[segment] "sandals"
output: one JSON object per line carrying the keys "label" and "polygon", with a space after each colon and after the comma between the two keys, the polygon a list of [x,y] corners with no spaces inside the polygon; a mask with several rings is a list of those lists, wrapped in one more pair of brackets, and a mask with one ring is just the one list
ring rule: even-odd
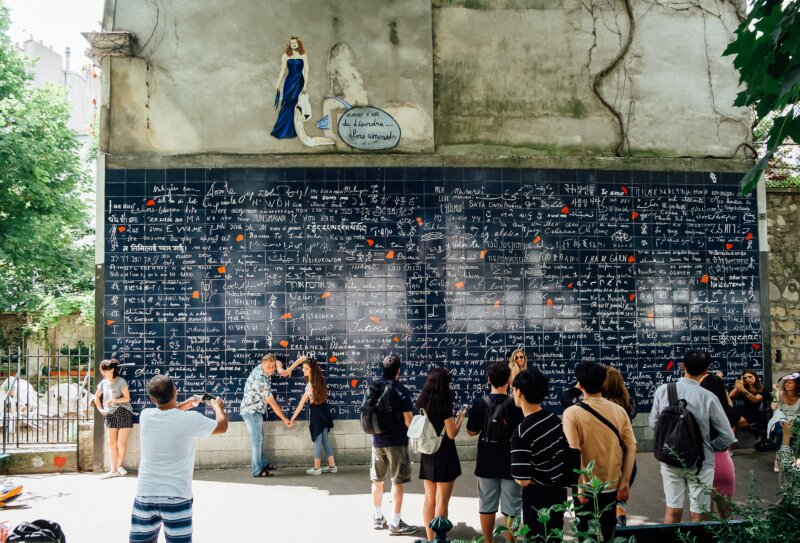
{"label": "sandals", "polygon": [[264,470],[273,471],[277,470],[277,467],[271,464],[267,464],[267,465]]}
{"label": "sandals", "polygon": [[274,475],[274,474],[270,472],[267,468],[265,468],[257,475],[252,476],[255,477],[259,477],[257,478],[266,477],[270,477]]}

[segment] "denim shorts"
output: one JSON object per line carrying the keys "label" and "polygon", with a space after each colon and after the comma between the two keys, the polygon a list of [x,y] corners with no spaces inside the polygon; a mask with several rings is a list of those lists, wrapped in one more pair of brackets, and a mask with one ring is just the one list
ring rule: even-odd
{"label": "denim shorts", "polygon": [[521,515],[522,509],[522,494],[523,488],[517,484],[514,480],[508,479],[482,478],[477,476],[477,484],[479,503],[479,510],[480,514],[496,514],[498,510],[498,506],[501,505],[500,510],[506,516],[517,517]]}

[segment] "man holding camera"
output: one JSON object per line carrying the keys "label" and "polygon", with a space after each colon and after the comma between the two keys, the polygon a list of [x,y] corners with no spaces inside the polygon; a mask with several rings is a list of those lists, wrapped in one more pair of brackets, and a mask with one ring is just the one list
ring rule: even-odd
{"label": "man holding camera", "polygon": [[214,411],[215,419],[210,419],[198,412],[189,410],[199,405],[205,398],[194,396],[180,403],[177,402],[177,388],[167,375],[157,375],[151,379],[147,386],[147,391],[156,408],[144,409],[140,415],[141,460],[139,468],[137,490],[131,519],[130,543],[148,543],[156,541],[163,522],[167,543],[190,543],[192,539],[192,493],[191,486],[198,438],[225,433],[228,425],[222,400],[217,398],[204,400]]}

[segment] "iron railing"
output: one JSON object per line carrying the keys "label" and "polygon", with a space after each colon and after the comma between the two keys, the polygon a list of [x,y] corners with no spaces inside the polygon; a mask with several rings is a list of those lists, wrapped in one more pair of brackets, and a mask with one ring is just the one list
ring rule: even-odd
{"label": "iron railing", "polygon": [[67,348],[54,352],[50,350],[25,353],[25,348],[19,347],[15,350],[0,351],[0,408],[2,412],[2,452],[6,454],[7,448],[20,448],[29,445],[74,444],[77,448],[80,423],[93,420],[94,377],[92,348],[76,349]]}

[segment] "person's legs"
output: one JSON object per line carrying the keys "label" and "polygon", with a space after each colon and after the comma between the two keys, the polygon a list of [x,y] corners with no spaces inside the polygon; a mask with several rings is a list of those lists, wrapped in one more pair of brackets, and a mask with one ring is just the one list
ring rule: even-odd
{"label": "person's legs", "polygon": [[323,452],[323,433],[319,433],[313,443],[314,452],[314,456],[313,467],[316,469],[320,469],[321,465],[321,459]]}
{"label": "person's legs", "polygon": [[111,467],[110,472],[116,472],[119,467],[118,462],[121,463],[121,459],[119,457],[117,447],[119,432],[119,428],[107,428],[107,438],[109,449]]}
{"label": "person's legs", "polygon": [[160,507],[161,514],[163,521],[166,543],[191,543],[192,539],[192,499],[187,500],[182,498],[163,498]]}
{"label": "person's legs", "polygon": [[687,483],[682,469],[677,467],[671,466],[661,463],[660,467],[665,498],[665,509],[664,524],[670,524],[680,522],[682,516],[683,508],[687,487]]}
{"label": "person's legs", "polygon": [[117,455],[118,461],[117,470],[122,469],[122,465],[124,460],[127,444],[127,440],[131,430],[131,428],[121,428],[118,430],[117,445]]}
{"label": "person's legs", "polygon": [[245,423],[251,438],[251,470],[254,477],[259,475],[267,466],[267,461],[263,451],[263,419],[261,413],[246,413],[240,415]]}
{"label": "person's legs", "polygon": [[610,541],[616,526],[616,491],[600,493],[598,497],[598,509],[600,512],[600,521],[602,537],[604,541]]}
{"label": "person's legs", "polygon": [[137,496],[134,501],[131,519],[131,527],[129,537],[129,543],[156,543],[158,539],[158,535],[161,527],[162,521],[157,504],[149,503]]}
{"label": "person's legs", "polygon": [[535,540],[536,536],[543,538],[554,529],[563,529],[564,523],[564,512],[551,511],[549,521],[545,524],[540,523],[538,517],[538,509],[549,508],[555,505],[564,503],[567,499],[567,488],[555,487],[534,484],[527,487],[523,490],[523,522],[530,530],[527,536],[529,540]]}
{"label": "person's legs", "polygon": [[710,511],[711,499],[711,493],[713,486],[714,472],[714,468],[707,468],[700,471],[696,478],[692,478],[688,480],[689,497],[690,505],[690,514],[692,522],[701,522],[707,519],[708,512]]}
{"label": "person's legs", "polygon": [[329,430],[325,428],[322,434],[322,443],[325,454],[326,452],[328,467],[334,467],[335,463],[334,452],[331,440],[330,441]]}
{"label": "person's legs", "polygon": [[448,519],[449,513],[449,502],[453,492],[455,480],[448,482],[442,482],[436,483],[436,499],[435,516],[442,516]]}
{"label": "person's legs", "polygon": [[[508,479],[502,479],[500,483],[500,504],[501,502],[500,510],[503,514],[505,518],[505,523],[507,527],[512,528],[515,518],[522,516],[522,487],[517,484],[514,480]],[[511,532],[507,531],[505,535],[507,541],[511,542],[513,539]]]}
{"label": "person's legs", "polygon": [[435,515],[437,491],[437,485],[435,482],[427,480],[423,480],[424,486],[423,519],[425,526],[426,533],[428,541],[433,540],[434,536],[434,533],[429,525]]}
{"label": "person's legs", "polygon": [[493,532],[500,499],[501,488],[500,479],[487,478],[477,477],[477,487],[479,503],[479,513],[481,528],[485,543],[491,543],[493,540]]}
{"label": "person's legs", "polygon": [[370,468],[371,489],[373,500],[374,511],[373,516],[373,529],[385,529],[388,525],[381,510],[384,487],[384,482],[387,476],[388,470],[388,465],[385,453],[386,448],[372,448]]}

